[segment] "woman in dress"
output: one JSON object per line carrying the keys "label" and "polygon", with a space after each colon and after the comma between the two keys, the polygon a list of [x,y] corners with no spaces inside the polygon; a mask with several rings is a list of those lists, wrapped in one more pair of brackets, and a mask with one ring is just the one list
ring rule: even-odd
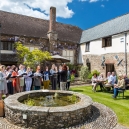
{"label": "woman in dress", "polygon": [[2,98],[3,93],[4,94],[5,87],[4,86],[4,80],[5,80],[4,76],[2,72],[2,65],[0,65],[0,101]]}
{"label": "woman in dress", "polygon": [[30,91],[31,90],[32,78],[33,77],[29,77],[32,75],[32,72],[29,66],[26,71],[27,75],[26,74],[25,79],[26,91]]}
{"label": "woman in dress", "polygon": [[5,66],[4,65],[0,66],[2,67],[2,70],[1,71],[3,75],[4,79],[4,94],[7,95],[8,95],[8,94],[7,81],[6,82],[7,74],[6,76]]}
{"label": "woman in dress", "polygon": [[93,88],[91,89],[95,92],[96,91],[96,87],[98,83],[98,78],[96,73],[92,76],[92,80],[91,78]]}
{"label": "woman in dress", "polygon": [[56,64],[52,64],[52,66],[50,72],[51,76],[52,90],[56,90],[57,80],[57,73],[58,71],[56,66],[54,65]]}
{"label": "woman in dress", "polygon": [[42,74],[40,72],[40,66],[37,66],[36,72],[34,74],[34,85],[33,83],[34,87],[34,90],[40,90],[40,89],[42,82]]}
{"label": "woman in dress", "polygon": [[13,76],[14,78],[12,82],[13,86],[13,89],[14,93],[19,93],[20,91],[20,86],[19,88],[20,83],[18,75],[18,68],[16,66],[12,66],[12,70],[13,70],[12,74],[12,78]]}
{"label": "woman in dress", "polygon": [[19,85],[20,92],[23,92],[24,84],[24,79],[23,74],[25,73],[23,65],[20,65],[19,68],[18,74],[20,82],[20,87]]}

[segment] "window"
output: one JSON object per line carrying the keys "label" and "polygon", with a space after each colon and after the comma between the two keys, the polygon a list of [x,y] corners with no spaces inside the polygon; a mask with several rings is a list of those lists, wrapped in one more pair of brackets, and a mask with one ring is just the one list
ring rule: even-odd
{"label": "window", "polygon": [[89,52],[90,50],[90,42],[86,43],[86,45],[85,52]]}
{"label": "window", "polygon": [[112,46],[112,38],[110,37],[105,37],[107,38],[103,38],[102,41],[102,47],[108,47]]}
{"label": "window", "polygon": [[1,42],[1,50],[13,50],[14,48],[14,42]]}
{"label": "window", "polygon": [[63,50],[62,55],[64,57],[70,60],[70,63],[74,63],[74,51],[72,50]]}

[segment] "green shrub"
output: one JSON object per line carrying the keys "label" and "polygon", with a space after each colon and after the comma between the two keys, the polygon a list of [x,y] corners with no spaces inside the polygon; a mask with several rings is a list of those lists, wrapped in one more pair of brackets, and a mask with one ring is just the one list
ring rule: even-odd
{"label": "green shrub", "polygon": [[91,72],[92,76],[95,74],[97,74],[97,77],[100,73],[100,72],[96,70],[95,70]]}
{"label": "green shrub", "polygon": [[86,81],[87,77],[88,79],[89,71],[87,66],[83,66],[81,67],[80,76],[83,81]]}
{"label": "green shrub", "polygon": [[71,74],[71,82],[73,82],[75,78],[74,74]]}
{"label": "green shrub", "polygon": [[90,73],[89,72],[88,79],[91,79],[93,75]]}
{"label": "green shrub", "polygon": [[71,70],[75,69],[76,66],[74,64],[68,63],[67,66],[69,66],[69,70]]}

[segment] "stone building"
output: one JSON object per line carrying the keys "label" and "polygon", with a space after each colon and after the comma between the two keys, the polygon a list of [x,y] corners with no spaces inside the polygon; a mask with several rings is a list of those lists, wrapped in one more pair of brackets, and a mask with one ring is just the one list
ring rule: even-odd
{"label": "stone building", "polygon": [[6,65],[17,64],[16,54],[13,47],[14,42],[20,41],[21,42],[31,50],[35,49],[33,48],[38,48],[44,51],[48,51],[52,53],[53,54],[59,54],[71,60],[71,63],[77,63],[78,52],[79,48],[78,45],[80,41],[82,30],[78,27],[57,22],[56,21],[56,8],[51,6],[50,11],[50,20],[45,20],[26,16],[7,12],[1,11],[0,12],[0,25],[1,23],[0,32],[0,49],[1,47],[0,54],[0,61],[1,63]]}
{"label": "stone building", "polygon": [[129,59],[128,61],[129,55],[129,14],[127,14],[122,16],[121,16],[106,22],[89,29],[83,31],[82,34],[80,42],[80,46],[79,61],[80,64],[87,65],[91,71],[96,70],[97,70],[105,74],[110,71],[110,72],[115,71],[118,75],[119,73],[126,74],[126,72],[129,76]]}

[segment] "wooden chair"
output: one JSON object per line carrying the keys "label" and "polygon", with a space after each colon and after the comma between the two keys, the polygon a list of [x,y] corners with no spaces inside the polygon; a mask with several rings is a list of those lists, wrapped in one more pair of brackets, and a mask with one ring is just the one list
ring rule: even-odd
{"label": "wooden chair", "polygon": [[122,97],[124,98],[124,95],[125,89],[122,89],[118,90],[118,94],[119,98],[121,93],[122,93]]}

